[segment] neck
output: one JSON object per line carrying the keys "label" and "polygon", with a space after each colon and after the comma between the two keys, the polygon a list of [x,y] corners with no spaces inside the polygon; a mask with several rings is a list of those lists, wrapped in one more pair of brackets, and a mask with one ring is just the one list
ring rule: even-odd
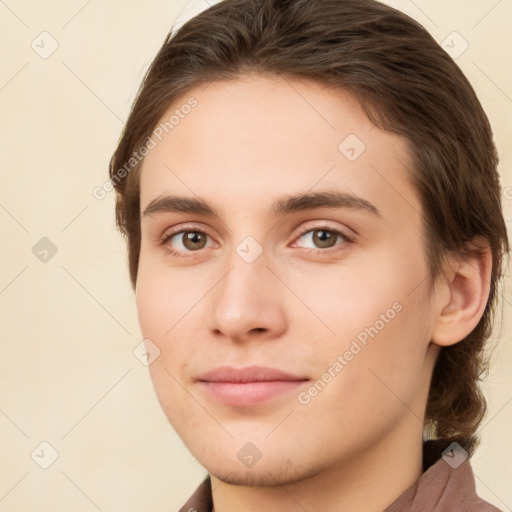
{"label": "neck", "polygon": [[255,487],[230,485],[211,475],[214,505],[213,512],[228,512],[234,510],[276,512],[284,510],[295,512],[319,510],[323,512],[338,512],[342,510],[365,510],[365,512],[381,512],[418,480],[422,473],[422,426],[415,415],[407,414],[403,419],[402,424],[387,437],[370,446],[366,446],[364,452],[357,453],[349,459],[341,461],[335,465],[325,468],[309,478],[278,487]]}

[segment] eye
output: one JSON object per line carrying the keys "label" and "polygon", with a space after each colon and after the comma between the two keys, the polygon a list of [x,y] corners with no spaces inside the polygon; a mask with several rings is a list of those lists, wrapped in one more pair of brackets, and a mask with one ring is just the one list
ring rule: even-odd
{"label": "eye", "polygon": [[206,247],[209,236],[201,230],[193,228],[189,229],[183,229],[179,231],[166,234],[160,241],[160,244],[164,246],[169,254],[180,257],[187,257],[186,253],[196,252]]}
{"label": "eye", "polygon": [[[342,245],[353,242],[354,240],[346,235],[343,231],[325,226],[310,229],[302,233],[297,240],[312,244],[312,247],[304,247],[316,250],[321,250],[318,252],[327,252],[326,249],[330,249]],[[343,239],[341,243],[336,243],[339,239]],[[305,245],[298,245],[303,247]],[[293,245],[297,245],[295,242]]]}
{"label": "eye", "polygon": [[[333,251],[340,251],[344,250],[346,245],[355,242],[352,238],[346,235],[342,230],[325,226],[320,226],[315,228],[306,230],[296,239],[301,243],[294,242],[291,247],[301,247],[319,253],[327,253]],[[198,252],[207,247],[209,236],[198,227],[192,226],[187,229],[183,229],[167,233],[163,237],[159,242],[165,249],[168,254],[178,257],[194,257],[193,252]]]}

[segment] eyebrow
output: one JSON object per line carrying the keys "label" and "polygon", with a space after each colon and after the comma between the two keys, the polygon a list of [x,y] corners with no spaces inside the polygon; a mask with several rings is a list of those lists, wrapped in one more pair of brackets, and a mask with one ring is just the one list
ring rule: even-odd
{"label": "eyebrow", "polygon": [[[270,210],[272,217],[280,217],[293,212],[326,207],[360,210],[369,213],[378,218],[383,218],[380,210],[370,202],[363,198],[347,192],[340,192],[327,191],[321,192],[297,194],[285,196],[275,201]],[[143,219],[159,214],[173,212],[182,213],[192,213],[207,216],[218,216],[218,212],[206,202],[199,198],[193,198],[167,195],[162,197],[157,197],[150,202],[142,214]]]}

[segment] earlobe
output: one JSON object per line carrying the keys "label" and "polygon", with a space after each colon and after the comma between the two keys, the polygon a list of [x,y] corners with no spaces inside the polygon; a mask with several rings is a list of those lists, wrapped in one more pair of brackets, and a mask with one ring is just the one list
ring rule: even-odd
{"label": "earlobe", "polygon": [[478,252],[465,257],[452,258],[449,264],[450,268],[445,279],[438,285],[442,288],[441,293],[436,294],[435,305],[437,315],[435,319],[431,338],[433,343],[442,346],[450,346],[462,340],[475,328],[484,312],[490,290],[490,282],[492,267],[492,254],[488,242],[485,240],[480,242],[478,246],[474,245],[472,249],[478,247]]}

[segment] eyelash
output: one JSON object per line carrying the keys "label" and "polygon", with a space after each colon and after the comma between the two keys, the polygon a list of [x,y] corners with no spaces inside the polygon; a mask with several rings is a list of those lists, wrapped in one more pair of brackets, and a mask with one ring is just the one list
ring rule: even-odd
{"label": "eyelash", "polygon": [[[167,254],[177,257],[184,258],[189,258],[192,256],[186,256],[179,251],[172,249],[168,243],[172,238],[178,235],[189,232],[197,232],[209,236],[197,226],[191,226],[184,229],[165,234],[159,241],[159,245],[163,246]],[[295,238],[299,239],[307,233],[317,231],[326,231],[335,235],[343,238],[345,242],[351,244],[355,242],[355,240],[347,235],[341,230],[337,228],[332,228],[328,226],[320,226],[306,229]],[[341,244],[337,244],[331,247],[323,249],[311,249],[305,248],[308,252],[319,253],[329,253],[342,251],[346,249],[338,249]],[[190,253],[200,252],[200,250],[196,251],[186,251]]]}

